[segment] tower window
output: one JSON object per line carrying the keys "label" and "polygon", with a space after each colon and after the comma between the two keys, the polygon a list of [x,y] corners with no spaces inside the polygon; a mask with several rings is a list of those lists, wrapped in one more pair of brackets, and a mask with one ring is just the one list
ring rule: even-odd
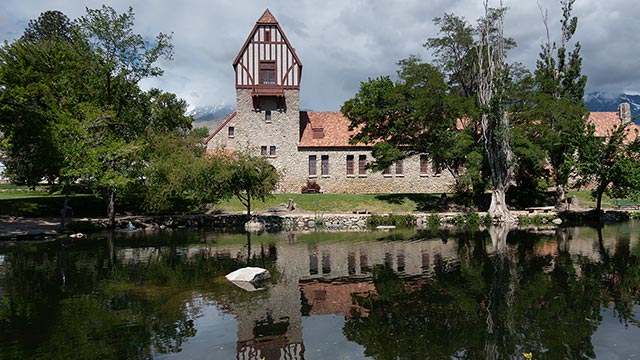
{"label": "tower window", "polygon": [[272,118],[271,120],[271,110],[266,110],[265,113],[265,122],[271,122]]}
{"label": "tower window", "polygon": [[273,61],[261,61],[259,64],[259,72],[260,84],[271,85],[276,85],[276,63]]}
{"label": "tower window", "polygon": [[267,146],[261,146],[261,156],[267,156],[268,152],[267,154]]}
{"label": "tower window", "polygon": [[235,135],[235,131],[234,127],[230,126],[229,128],[228,126],[228,137],[233,138]]}
{"label": "tower window", "polygon": [[276,146],[270,146],[269,151],[269,156],[274,157],[276,156]]}

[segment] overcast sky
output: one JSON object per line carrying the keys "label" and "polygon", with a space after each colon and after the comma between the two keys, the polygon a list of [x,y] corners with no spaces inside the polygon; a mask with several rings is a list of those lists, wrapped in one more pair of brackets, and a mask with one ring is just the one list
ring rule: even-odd
{"label": "overcast sky", "polygon": [[[93,1],[65,0],[1,0],[0,5],[0,41],[12,41],[20,37],[29,20],[35,19],[45,10],[60,10],[72,19],[85,15],[85,7],[98,8],[104,3],[122,13],[131,5],[136,15],[136,31],[150,38],[159,32],[173,33],[174,61],[160,63],[165,71],[164,77],[143,81],[143,87],[157,87],[184,98],[192,107],[222,103],[234,104],[235,98],[233,69],[231,64],[255,23],[265,9],[269,8],[280,24],[303,63],[301,108],[317,110],[338,110],[343,102],[355,94],[361,81],[382,75],[393,75],[397,69],[397,61],[414,53],[429,61],[430,55],[422,46],[426,39],[437,35],[432,19],[446,12],[460,15],[473,22],[481,15],[482,0],[327,0],[323,1],[295,0],[139,0]],[[589,77],[587,92],[600,91],[614,94],[625,92],[640,93],[640,5],[634,0],[576,0],[573,13],[580,18],[576,38],[582,44],[583,72]],[[533,70],[545,32],[538,4],[548,9],[552,36],[557,39],[560,29],[560,0],[504,0],[509,9],[505,21],[505,34],[514,38],[519,45],[509,53],[509,62],[518,61]]]}

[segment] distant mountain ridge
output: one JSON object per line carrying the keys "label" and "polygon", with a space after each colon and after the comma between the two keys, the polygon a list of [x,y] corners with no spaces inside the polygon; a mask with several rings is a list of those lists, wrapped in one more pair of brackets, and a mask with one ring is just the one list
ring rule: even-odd
{"label": "distant mountain ridge", "polygon": [[211,131],[214,131],[229,115],[235,111],[235,106],[222,103],[220,104],[196,107],[186,112],[185,115],[193,117],[194,121],[193,124],[193,128],[206,127]]}
{"label": "distant mountain ridge", "polygon": [[230,105],[223,103],[220,104],[203,106],[196,107],[188,111],[187,111],[185,115],[194,117],[194,122],[199,122],[215,120],[215,119],[223,117],[225,118],[235,111],[235,106]]}
{"label": "distant mountain ridge", "polygon": [[631,115],[634,122],[639,123],[640,121],[640,94],[622,94],[613,97],[601,92],[594,92],[586,95],[585,98],[586,104],[588,109],[593,112],[613,112],[618,110],[618,105],[621,103],[626,102],[630,104],[631,110]]}

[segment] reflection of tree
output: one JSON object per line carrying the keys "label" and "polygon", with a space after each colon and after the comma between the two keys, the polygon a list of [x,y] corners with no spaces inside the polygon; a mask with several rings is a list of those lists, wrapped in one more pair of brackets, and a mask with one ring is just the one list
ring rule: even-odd
{"label": "reflection of tree", "polygon": [[[0,307],[0,337],[8,344],[21,344],[12,349],[13,353],[3,352],[2,358],[35,358],[83,359],[102,358],[148,358],[154,353],[168,353],[180,351],[185,341],[196,334],[194,320],[199,314],[200,304],[216,295],[242,300],[246,293],[225,281],[215,281],[230,272],[247,264],[247,258],[235,259],[225,256],[218,256],[206,248],[187,256],[183,241],[137,239],[138,245],[146,245],[149,256],[143,260],[133,260],[118,256],[111,236],[106,237],[100,246],[89,240],[64,244],[58,243],[18,246],[5,256],[0,275],[1,302]],[[250,260],[272,269],[275,265],[276,252],[270,248],[269,253]]]}
{"label": "reflection of tree", "polygon": [[598,269],[601,276],[605,279],[606,293],[606,297],[602,299],[604,303],[609,302],[613,303],[614,310],[619,319],[626,324],[630,323],[640,327],[640,322],[634,318],[636,306],[640,303],[640,265],[636,256],[632,254],[630,246],[630,238],[628,233],[620,233],[616,238],[616,247],[613,255],[605,248],[603,238],[602,227],[597,228],[598,236],[599,251],[602,259],[602,266]]}
{"label": "reflection of tree", "polygon": [[617,253],[610,261],[595,263],[583,257],[572,257],[566,250],[564,233],[558,240],[560,252],[557,256],[534,256],[533,241],[526,240],[512,244],[507,239],[508,229],[495,228],[489,231],[492,241],[493,255],[475,248],[485,248],[483,237],[477,237],[474,242],[463,242],[459,247],[459,253],[463,254],[459,263],[438,262],[432,278],[399,278],[390,268],[374,268],[374,279],[377,295],[357,296],[356,301],[365,311],[355,312],[342,329],[348,339],[365,346],[365,354],[378,359],[411,358],[519,358],[523,352],[533,352],[535,358],[582,358],[595,356],[591,339],[601,320],[600,308],[611,300],[616,301],[616,309],[626,321],[630,321],[633,307],[637,305],[640,282],[636,260],[626,255],[629,251]]}

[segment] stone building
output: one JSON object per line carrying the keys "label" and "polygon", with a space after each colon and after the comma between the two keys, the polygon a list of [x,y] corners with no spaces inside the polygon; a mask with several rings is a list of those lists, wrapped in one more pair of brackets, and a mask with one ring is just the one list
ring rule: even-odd
{"label": "stone building", "polygon": [[[210,151],[220,148],[233,150],[246,149],[269,158],[273,166],[284,173],[277,192],[296,193],[309,181],[316,182],[325,193],[440,193],[450,191],[454,180],[449,172],[435,168],[426,155],[415,155],[395,164],[385,172],[373,172],[365,168],[367,162],[373,160],[370,146],[366,144],[349,144],[352,133],[349,129],[350,121],[339,112],[300,111],[300,88],[302,73],[302,63],[275,17],[267,9],[257,21],[234,61],[236,96],[236,110],[205,141]],[[605,134],[625,120],[629,120],[630,108],[620,106],[619,112],[592,113],[590,119],[596,126],[596,132]]]}
{"label": "stone building", "polygon": [[302,63],[274,16],[267,9],[256,23],[233,63],[236,76],[236,111],[225,120],[206,140],[208,151],[218,148],[233,149],[248,149],[269,158],[274,167],[282,171],[284,175],[277,191],[285,193],[299,192],[308,181],[317,182],[325,193],[436,193],[448,191],[453,180],[452,175],[433,168],[427,156],[416,156],[397,163],[384,173],[375,173],[365,168],[366,163],[372,160],[371,147],[366,144],[350,145],[349,120],[337,112],[300,111],[299,99]]}

